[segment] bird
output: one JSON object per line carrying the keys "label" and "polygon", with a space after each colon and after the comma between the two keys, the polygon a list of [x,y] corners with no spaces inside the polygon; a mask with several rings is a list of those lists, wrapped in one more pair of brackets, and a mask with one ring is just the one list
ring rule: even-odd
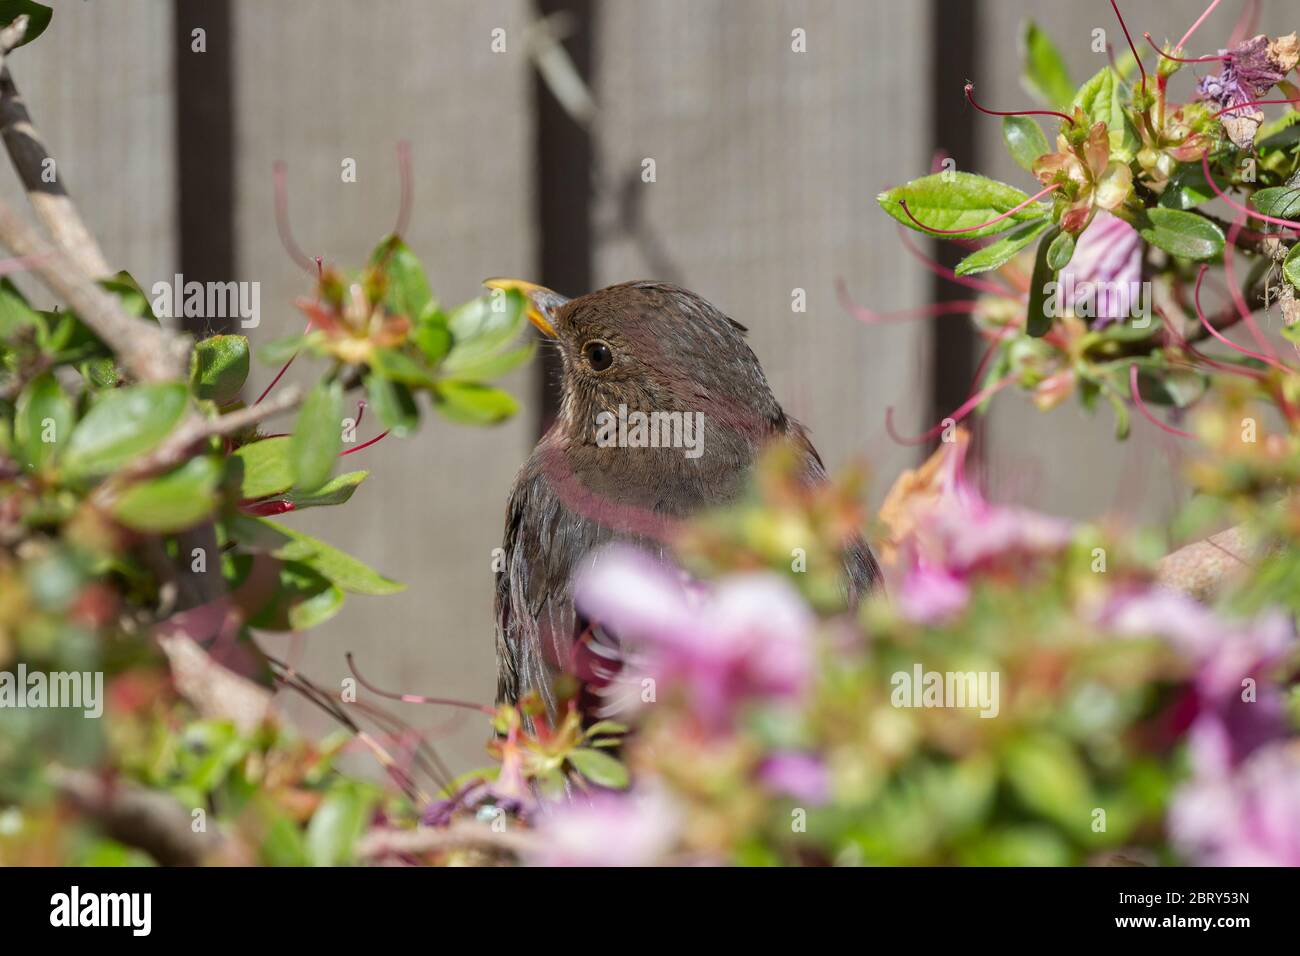
{"label": "bird", "polygon": [[[667,559],[666,532],[673,525],[703,510],[735,501],[744,491],[760,450],[772,440],[787,439],[798,450],[804,481],[826,482],[825,466],[802,425],[784,412],[770,389],[760,363],[746,341],[747,328],[688,289],[656,280],[629,281],[571,298],[522,279],[488,279],[487,288],[521,292],[528,319],[558,351],[561,360],[560,401],[556,417],[517,474],[509,496],[494,598],[498,704],[514,704],[535,691],[553,722],[566,695],[560,688],[564,676],[590,677],[589,668],[575,663],[586,638],[596,637],[598,656],[618,657],[600,647],[618,643],[575,609],[572,582],[583,561],[614,541],[628,542]],[[854,537],[843,549],[845,595],[853,603],[878,587],[882,572],[864,540]],[[584,689],[578,694],[585,721],[601,700]]]}

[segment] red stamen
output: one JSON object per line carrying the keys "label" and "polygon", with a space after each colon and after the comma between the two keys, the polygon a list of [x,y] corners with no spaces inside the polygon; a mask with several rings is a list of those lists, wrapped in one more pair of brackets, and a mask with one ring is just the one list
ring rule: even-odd
{"label": "red stamen", "polygon": [[358,401],[357,406],[357,413],[354,426],[359,427],[362,421],[367,404],[365,400],[363,399]]}
{"label": "red stamen", "polygon": [[1044,196],[1060,188],[1063,184],[1055,183],[1048,186],[1033,196],[1003,213],[983,223],[973,226],[953,230],[933,228],[925,225],[915,218],[908,207],[905,198],[898,201],[908,218],[920,228],[929,232],[942,235],[958,235],[980,230],[1004,220],[1030,205]]}
{"label": "red stamen", "polygon": [[958,409],[920,436],[909,439],[898,434],[893,423],[893,406],[887,407],[885,425],[890,436],[897,444],[910,445],[917,445],[926,443],[942,433],[944,429],[963,420],[974,409],[1015,380],[1014,374],[1008,376],[968,398]]}
{"label": "red stamen", "polygon": [[389,430],[385,430],[384,432],[354,448],[345,450],[339,453],[339,457],[343,457],[353,453],[358,452],[380,441],[389,434]]}
{"label": "red stamen", "polygon": [[948,314],[967,314],[973,311],[979,304],[978,300],[957,300],[941,302],[920,308],[884,313],[880,313],[862,306],[852,299],[843,278],[836,278],[835,283],[838,299],[842,308],[864,324],[874,324],[890,321],[932,317]]}
{"label": "red stamen", "polygon": [[292,259],[303,269],[310,274],[312,270],[312,260],[305,255],[294,239],[288,218],[287,182],[286,184],[287,167],[283,161],[276,161],[273,166],[274,201],[277,230],[283,246]]}
{"label": "red stamen", "polygon": [[1166,332],[1175,340],[1176,344],[1199,362],[1220,371],[1236,374],[1261,382],[1264,378],[1264,374],[1256,369],[1219,361],[1201,352],[1187,339],[1179,332],[1163,309],[1157,308]]}
{"label": "red stamen", "polygon": [[399,236],[404,236],[408,228],[413,201],[413,180],[411,166],[410,141],[403,140],[398,143],[397,148],[400,188],[399,211],[393,234]]}
{"label": "red stamen", "polygon": [[[1228,61],[1232,59],[1231,54],[1206,56],[1195,58],[1184,58],[1172,55],[1166,52],[1154,43],[1151,34],[1147,32],[1144,37],[1161,58],[1185,64],[1193,64],[1217,61]],[[1181,45],[1176,48],[1181,49]]]}
{"label": "red stamen", "polygon": [[996,116],[1022,116],[1041,115],[1058,117],[1070,125],[1075,125],[1072,117],[1062,112],[1050,110],[1036,110],[1002,111],[985,108],[975,101],[973,97],[973,83],[969,82],[963,87],[966,98],[975,109],[986,114]]}
{"label": "red stamen", "polygon": [[1187,42],[1219,4],[1222,0],[1212,0],[1208,7],[1204,10],[1200,16],[1189,28],[1177,44],[1176,49],[1180,49],[1184,48]]}
{"label": "red stamen", "polygon": [[1246,304],[1236,280],[1234,261],[1235,240],[1245,220],[1239,217],[1230,228],[1227,237],[1224,252],[1225,277],[1231,298],[1240,318],[1244,321],[1251,335],[1262,351],[1270,356],[1276,365],[1278,358],[1276,351],[1259,328]]}
{"label": "red stamen", "polygon": [[959,285],[1007,298],[1012,297],[1007,289],[990,282],[976,278],[959,276],[951,269],[939,263],[920,250],[912,241],[908,231],[904,227],[898,226],[898,233],[901,241],[907,251],[929,271]]}
{"label": "red stamen", "polygon": [[1158,419],[1147,407],[1141,398],[1138,386],[1138,365],[1134,362],[1130,367],[1129,383],[1131,395],[1135,405],[1141,414],[1149,421],[1167,433],[1186,438],[1193,438],[1192,434],[1165,423]]}
{"label": "red stamen", "polygon": [[1208,154],[1202,156],[1202,163],[1204,175],[1212,190],[1216,195],[1236,210],[1245,213],[1251,217],[1263,221],[1293,229],[1300,230],[1300,222],[1273,217],[1251,209],[1237,202],[1226,194],[1219,188],[1210,171],[1208,160]]}
{"label": "red stamen", "polygon": [[1243,354],[1284,371],[1290,371],[1284,366],[1263,354],[1252,351],[1231,341],[1214,327],[1209,321],[1201,307],[1199,300],[1200,287],[1208,266],[1202,265],[1199,271],[1194,291],[1194,299],[1195,311],[1202,324],[1214,338],[1236,351]]}
{"label": "red stamen", "polygon": [[382,690],[369,682],[356,669],[352,652],[345,652],[345,658],[349,668],[356,679],[363,687],[381,697],[402,702],[442,705],[472,709],[493,717],[496,712],[493,708],[464,701],[452,699],[431,697],[422,695],[404,694]]}
{"label": "red stamen", "polygon": [[1122,16],[1117,5],[1116,0],[1110,0],[1113,9],[1119,21],[1131,51],[1134,56],[1142,77],[1141,88],[1144,95],[1146,93],[1147,81],[1147,75],[1144,66]]}
{"label": "red stamen", "polygon": [[1215,113],[1211,118],[1216,119],[1225,113],[1249,107],[1265,105],[1295,104],[1300,103],[1300,99],[1293,99],[1264,99],[1249,101],[1234,105],[1223,109]]}

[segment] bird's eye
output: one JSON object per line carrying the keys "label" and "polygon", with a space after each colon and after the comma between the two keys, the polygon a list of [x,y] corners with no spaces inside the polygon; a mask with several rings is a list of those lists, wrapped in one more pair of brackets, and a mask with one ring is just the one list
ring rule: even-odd
{"label": "bird's eye", "polygon": [[583,354],[590,368],[598,373],[608,369],[613,364],[613,355],[610,346],[604,342],[597,339],[586,343],[583,347]]}

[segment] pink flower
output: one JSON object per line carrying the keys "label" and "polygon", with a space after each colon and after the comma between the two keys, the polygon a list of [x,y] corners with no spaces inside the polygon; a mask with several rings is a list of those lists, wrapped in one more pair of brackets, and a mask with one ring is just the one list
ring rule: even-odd
{"label": "pink flower", "polygon": [[656,790],[638,793],[599,793],[586,802],[578,801],[555,804],[536,829],[537,847],[526,854],[528,864],[539,866],[585,866],[618,867],[650,866],[663,861],[676,842],[680,825],[679,813],[666,795]]}
{"label": "pink flower", "polygon": [[759,768],[758,776],[761,783],[773,791],[814,806],[827,803],[830,793],[830,782],[826,768],[819,758],[811,754],[792,751],[782,751],[770,755]]}
{"label": "pink flower", "polygon": [[1176,791],[1169,813],[1168,826],[1172,842],[1192,863],[1211,866],[1300,866],[1300,749],[1294,741],[1274,743],[1259,749],[1234,770],[1230,768],[1228,753],[1231,747],[1224,729],[1213,722],[1198,723],[1190,739],[1194,778]]}
{"label": "pink flower", "polygon": [[897,593],[897,606],[900,613],[909,620],[924,625],[940,624],[953,618],[965,608],[969,598],[969,588],[965,581],[943,568],[918,562],[909,571]]}
{"label": "pink flower", "polygon": [[774,574],[746,574],[722,580],[710,591],[690,590],[679,573],[626,546],[612,546],[599,554],[575,579],[576,604],[583,613],[623,641],[638,643],[644,647],[647,668],[655,678],[685,689],[694,710],[706,724],[725,725],[739,705],[756,698],[797,698],[809,684],[813,671],[813,616],[792,586]]}
{"label": "pink flower", "polygon": [[1079,314],[1089,316],[1096,327],[1127,318],[1140,303],[1133,300],[1135,289],[1140,289],[1142,253],[1142,240],[1135,228],[1108,212],[1100,210],[1078,240],[1073,256],[1060,277],[1061,286],[1069,296],[1068,305]]}

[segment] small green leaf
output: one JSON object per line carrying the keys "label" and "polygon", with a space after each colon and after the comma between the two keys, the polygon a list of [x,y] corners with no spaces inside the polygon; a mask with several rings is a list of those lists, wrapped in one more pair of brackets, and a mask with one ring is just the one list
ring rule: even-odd
{"label": "small green leaf", "polygon": [[0,338],[7,343],[19,336],[25,329],[33,330],[36,335],[36,341],[42,344],[46,333],[46,324],[42,314],[31,308],[21,293],[9,278],[0,279]]}
{"label": "small green leaf", "polygon": [[232,536],[247,546],[270,550],[273,556],[288,561],[301,561],[348,592],[373,595],[393,594],[405,589],[404,585],[381,575],[359,560],[315,538],[297,530],[267,519],[240,515],[230,520]]}
{"label": "small green leaf", "polygon": [[74,425],[74,410],[70,400],[53,374],[47,372],[29,382],[18,397],[15,411],[13,437],[20,463],[28,470],[40,470],[54,460],[59,450],[66,445]]}
{"label": "small green leaf", "polygon": [[1137,227],[1142,238],[1151,244],[1173,255],[1194,261],[1213,258],[1222,252],[1224,245],[1224,236],[1220,228],[1213,222],[1195,213],[1179,210],[1156,207],[1145,211],[1138,220]]}
{"label": "small green leaf", "polygon": [[293,493],[286,496],[287,500],[293,503],[298,511],[309,507],[328,506],[342,504],[350,499],[358,486],[368,477],[369,472],[364,470],[351,472],[336,476],[314,491],[306,493]]}
{"label": "small green leaf", "polygon": [[588,748],[578,748],[568,752],[567,759],[582,776],[599,786],[616,789],[625,789],[629,784],[629,775],[626,767],[617,759],[599,750]]}
{"label": "small green leaf", "polygon": [[[1205,178],[1201,164],[1184,164],[1177,168],[1159,199],[1158,205],[1164,208],[1183,210],[1189,210],[1214,199],[1216,195]],[[1228,181],[1216,176],[1215,183],[1225,189]]]}
{"label": "small green leaf", "polygon": [[1054,319],[1052,311],[1054,298],[1050,293],[1050,287],[1055,283],[1056,273],[1051,268],[1048,261],[1051,245],[1060,231],[1057,226],[1043,235],[1037,250],[1029,291],[1026,332],[1032,337],[1041,337],[1049,331]]}
{"label": "small green leaf", "polygon": [[512,416],[519,409],[516,400],[508,393],[494,387],[473,383],[449,381],[439,384],[434,393],[435,406],[441,414],[451,420],[469,424],[494,424]]}
{"label": "small green leaf", "polygon": [[452,345],[452,336],[447,324],[446,314],[436,310],[425,312],[414,327],[411,337],[429,364],[436,367],[448,353]]}
{"label": "small green leaf", "polygon": [[1040,126],[1031,116],[1007,116],[1002,119],[1002,134],[1004,143],[1013,160],[1025,170],[1032,171],[1034,164],[1037,159],[1051,151],[1048,141]]}
{"label": "small green leaf", "polygon": [[403,351],[387,348],[380,348],[372,354],[370,362],[372,368],[380,375],[389,380],[418,388],[432,385],[435,380],[432,371]]}
{"label": "small green leaf", "polygon": [[389,380],[377,374],[370,374],[366,380],[366,390],[370,405],[383,425],[398,437],[405,437],[413,433],[419,426],[419,409],[409,388],[401,383]]}
{"label": "small green leaf", "polygon": [[601,735],[620,735],[628,733],[629,729],[628,725],[611,720],[601,720],[587,728],[584,735],[589,738]]}
{"label": "small green leaf", "polygon": [[1092,811],[1096,804],[1087,771],[1072,747],[1064,740],[1053,735],[1044,734],[1015,741],[1005,754],[1004,766],[1008,781],[1019,800],[1029,809],[1074,833],[1087,833]]}
{"label": "small green leaf", "polygon": [[219,405],[224,405],[237,399],[249,372],[250,356],[248,339],[241,335],[216,335],[200,341],[195,345],[191,358],[191,388],[197,397],[213,401]]}
{"label": "small green leaf", "polygon": [[476,362],[465,362],[453,371],[446,374],[445,380],[482,382],[499,378],[515,368],[528,362],[535,354],[537,346],[535,342],[528,342],[522,346],[488,355]]}
{"label": "small green leaf", "polygon": [[1048,219],[1042,219],[1020,224],[995,241],[972,253],[961,261],[954,270],[958,276],[966,276],[999,268],[1027,246],[1053,224]]}
{"label": "small green leaf", "polygon": [[1140,145],[1140,140],[1124,108],[1121,95],[1121,84],[1112,68],[1108,65],[1100,70],[1080,88],[1073,98],[1072,105],[1082,109],[1090,125],[1099,121],[1106,125],[1111,151],[1111,160],[1132,161]]}
{"label": "small green leaf", "polygon": [[[99,280],[99,285],[104,289],[115,294],[126,311],[137,318],[146,318],[157,324],[158,317],[153,310],[151,301],[143,289],[130,273],[124,270],[111,277]],[[183,302],[172,303],[172,315],[177,316],[183,314]]]}
{"label": "small green leaf", "polygon": [[272,365],[280,365],[290,360],[305,346],[308,336],[303,334],[295,334],[290,336],[275,340],[259,347],[257,353],[259,361]]}
{"label": "small green leaf", "polygon": [[196,457],[167,473],[133,484],[125,490],[112,506],[111,513],[118,522],[135,530],[158,534],[178,531],[194,526],[209,516],[217,504],[216,492],[223,466],[219,458],[207,455]]}
{"label": "small green leaf", "polygon": [[85,476],[105,474],[118,468],[133,458],[154,448],[171,432],[185,412],[189,398],[186,386],[178,382],[137,385],[104,392],[72,432],[62,464],[70,475]]}
{"label": "small green leaf", "polygon": [[319,625],[336,614],[344,603],[344,593],[339,587],[308,565],[301,562],[286,561],[280,564],[278,575],[278,585],[269,601],[248,618],[249,625],[262,630],[279,631],[292,630],[303,631]]}
{"label": "small green leaf", "polygon": [[1283,274],[1287,281],[1294,287],[1300,290],[1300,242],[1293,246],[1283,262]]}
{"label": "small green leaf", "polygon": [[387,282],[385,304],[391,313],[405,316],[413,322],[430,306],[436,306],[423,266],[401,239],[396,236],[389,236],[372,252],[371,263],[379,267],[385,276]]}
{"label": "small green leaf", "polygon": [[241,483],[240,494],[243,499],[254,499],[283,493],[293,485],[293,469],[290,456],[291,437],[287,436],[277,436],[244,445],[234,452],[232,457],[241,465]]}
{"label": "small green leaf", "polygon": [[1263,215],[1292,220],[1300,213],[1300,186],[1282,186],[1262,189],[1253,194],[1250,199],[1251,204]]}
{"label": "small green leaf", "polygon": [[1021,80],[1026,90],[1032,95],[1053,108],[1062,108],[1070,103],[1074,90],[1063,58],[1049,37],[1031,20],[1025,20],[1021,26],[1020,45],[1023,65]]}
{"label": "small green leaf", "polygon": [[1075,239],[1073,235],[1067,232],[1061,232],[1052,242],[1048,249],[1047,262],[1049,268],[1056,272],[1064,268],[1070,261],[1073,255],[1075,247]]}
{"label": "small green leaf", "polygon": [[517,290],[493,290],[492,293],[470,301],[454,310],[447,319],[453,342],[452,348],[445,358],[441,370],[444,375],[466,378],[474,374],[473,370],[489,362],[516,337],[525,325],[526,315],[522,294]]}
{"label": "small green leaf", "polygon": [[336,783],[326,795],[307,826],[306,835],[307,856],[312,866],[342,866],[351,861],[355,844],[366,828],[376,801],[374,790],[368,785],[357,781],[348,780]]}
{"label": "small green leaf", "polygon": [[7,25],[21,15],[27,15],[29,19],[28,25],[22,41],[16,45],[15,49],[33,41],[43,33],[50,23],[53,15],[53,9],[48,6],[28,0],[0,0],[0,24]]}
{"label": "small green leaf", "polygon": [[291,439],[290,454],[294,476],[294,489],[301,491],[311,491],[321,486],[329,478],[342,444],[342,389],[338,382],[318,382],[307,395],[300,410]]}
{"label": "small green leaf", "polygon": [[[878,195],[876,200],[888,214],[909,228],[932,235],[942,235],[932,230],[970,229],[960,235],[964,240],[1005,232],[1017,224],[1044,217],[1045,208],[1038,204],[1031,204],[999,222],[973,229],[1025,202],[1029,197],[1018,189],[997,181],[966,172],[944,172],[926,176]],[[928,228],[923,228],[912,221],[899,203],[905,199],[911,215]]]}

